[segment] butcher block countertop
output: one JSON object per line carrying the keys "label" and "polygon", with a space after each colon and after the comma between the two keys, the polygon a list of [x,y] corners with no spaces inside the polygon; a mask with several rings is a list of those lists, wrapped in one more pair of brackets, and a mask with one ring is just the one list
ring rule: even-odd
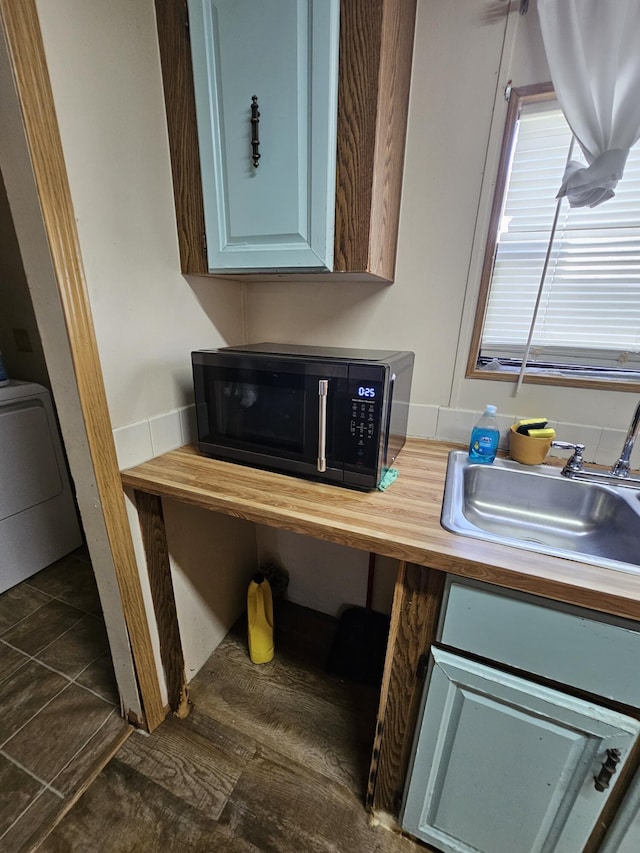
{"label": "butcher block countertop", "polygon": [[514,548],[452,534],[439,525],[448,453],[454,445],[420,439],[409,439],[396,461],[399,477],[386,491],[361,492],[216,460],[200,455],[194,445],[186,445],[122,472],[123,485],[151,495],[174,498],[182,502],[273,527],[277,527],[430,568],[503,586],[640,621],[640,573],[624,572]]}

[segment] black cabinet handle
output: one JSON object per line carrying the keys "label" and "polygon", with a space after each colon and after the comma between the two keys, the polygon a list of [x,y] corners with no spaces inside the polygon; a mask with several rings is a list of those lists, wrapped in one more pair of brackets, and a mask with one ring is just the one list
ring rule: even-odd
{"label": "black cabinet handle", "polygon": [[604,791],[608,788],[612,777],[616,770],[621,757],[621,753],[619,749],[606,749],[606,758],[597,776],[594,776],[595,784],[595,789],[600,792]]}
{"label": "black cabinet handle", "polygon": [[259,126],[260,114],[258,106],[258,99],[256,95],[252,95],[251,112],[251,135],[252,157],[253,165],[256,169],[259,164],[260,155],[259,150],[260,141],[259,140]]}

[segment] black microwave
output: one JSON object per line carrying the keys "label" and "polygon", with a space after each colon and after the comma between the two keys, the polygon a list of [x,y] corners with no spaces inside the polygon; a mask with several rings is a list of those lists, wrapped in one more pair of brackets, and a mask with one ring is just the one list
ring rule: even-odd
{"label": "black microwave", "polygon": [[220,459],[362,489],[375,489],[405,443],[414,353],[405,351],[382,351],[263,343],[192,352],[192,360],[199,450],[203,454]]}

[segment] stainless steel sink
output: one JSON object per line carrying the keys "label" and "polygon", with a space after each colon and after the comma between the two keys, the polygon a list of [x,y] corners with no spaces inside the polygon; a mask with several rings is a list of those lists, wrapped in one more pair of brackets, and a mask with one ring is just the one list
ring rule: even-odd
{"label": "stainless steel sink", "polygon": [[566,479],[558,469],[547,465],[527,466],[508,460],[498,460],[488,465],[469,462],[466,451],[451,451],[449,455],[441,521],[443,527],[452,532],[516,547],[633,572],[640,570],[640,495],[626,488]]}

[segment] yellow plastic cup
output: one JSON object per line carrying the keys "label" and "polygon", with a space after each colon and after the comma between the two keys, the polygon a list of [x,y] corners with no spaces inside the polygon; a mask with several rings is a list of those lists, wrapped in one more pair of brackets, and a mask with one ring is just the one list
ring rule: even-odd
{"label": "yellow plastic cup", "polygon": [[523,464],[532,465],[543,464],[551,446],[552,438],[549,437],[545,438],[522,435],[516,431],[516,426],[512,425],[510,429],[510,440],[509,455],[513,460]]}

